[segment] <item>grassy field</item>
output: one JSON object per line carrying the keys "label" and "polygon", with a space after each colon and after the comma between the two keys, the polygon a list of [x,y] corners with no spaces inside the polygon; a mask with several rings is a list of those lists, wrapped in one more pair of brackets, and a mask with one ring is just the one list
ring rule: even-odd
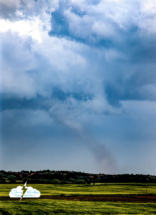
{"label": "grassy field", "polygon": [[31,200],[24,200],[20,202],[16,200],[14,201],[0,201],[0,214],[5,215],[5,214],[16,215],[20,215],[38,214],[36,215],[45,214],[156,214],[156,205],[153,203],[124,203],[116,202],[118,203],[108,202],[88,202],[74,201],[52,200],[40,200],[40,199],[35,201]]}
{"label": "grassy field", "polygon": [[[29,200],[31,199],[24,199],[20,202],[19,200],[6,200],[0,201],[0,214],[11,214],[15,215],[24,214],[156,214],[156,203],[144,203],[116,202],[112,202],[74,201],[59,200],[45,199]],[[65,185],[43,184],[29,184],[26,186],[31,186],[41,192],[41,195],[63,195],[67,196],[76,195],[118,195],[139,194],[146,195],[146,184],[110,184],[106,185],[96,184],[95,186],[91,185],[77,185],[71,184]],[[8,197],[11,189],[18,186],[22,186],[24,184],[0,184],[0,197]],[[148,194],[156,194],[156,184],[147,184],[147,190]]]}
{"label": "grassy field", "polygon": [[[27,186],[31,186],[36,189],[38,189],[41,193],[41,195],[119,195],[138,194],[142,194],[142,195],[146,194],[146,186],[147,188],[147,193],[150,194],[156,194],[156,184],[132,184],[128,183],[130,184],[107,184],[109,185],[101,184],[92,185],[76,184],[67,184],[63,185],[55,184],[27,184]],[[12,188],[16,188],[18,186],[23,186],[23,184],[0,184],[0,196],[9,196],[9,193]]]}

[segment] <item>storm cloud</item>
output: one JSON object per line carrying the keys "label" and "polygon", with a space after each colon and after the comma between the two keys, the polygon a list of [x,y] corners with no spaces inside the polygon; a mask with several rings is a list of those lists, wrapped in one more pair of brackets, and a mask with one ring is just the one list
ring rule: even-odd
{"label": "storm cloud", "polygon": [[0,0],[0,35],[1,41],[0,45],[1,77],[0,85],[1,111],[1,169],[11,170],[32,169],[44,169],[75,170],[90,172],[119,173],[146,173],[155,174],[154,166],[155,160],[154,154],[156,137],[155,133],[156,125],[155,121],[156,89],[156,29],[155,25],[156,19],[156,4],[154,0],[144,1],[134,0],[130,1],[122,0],[118,1],[114,0],[89,0],[85,1],[65,0],[61,1],[25,0],[8,1]]}

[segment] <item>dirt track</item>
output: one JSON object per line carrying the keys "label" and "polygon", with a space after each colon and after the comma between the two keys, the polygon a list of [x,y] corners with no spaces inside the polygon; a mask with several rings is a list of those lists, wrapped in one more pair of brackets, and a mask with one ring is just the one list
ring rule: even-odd
{"label": "dirt track", "polygon": [[[91,201],[114,202],[144,202],[142,203],[151,202],[156,203],[156,196],[145,195],[143,196],[139,195],[135,195],[119,196],[51,196],[49,195],[45,196],[46,195],[42,196],[39,199],[50,199],[61,200],[78,201]],[[0,197],[0,201],[11,200],[19,200],[19,197],[18,199],[16,198],[4,197]],[[28,200],[23,198],[22,201],[26,200]],[[34,200],[38,200],[38,197],[37,199],[32,199]]]}

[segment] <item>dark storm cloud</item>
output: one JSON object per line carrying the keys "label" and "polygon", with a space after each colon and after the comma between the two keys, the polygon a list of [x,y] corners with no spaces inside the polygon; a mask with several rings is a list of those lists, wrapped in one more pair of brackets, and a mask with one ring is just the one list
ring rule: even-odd
{"label": "dark storm cloud", "polygon": [[[64,37],[69,39],[72,40],[86,44],[88,44],[91,46],[103,47],[107,47],[109,48],[112,46],[114,46],[114,42],[110,39],[108,37],[104,38],[92,31],[90,35],[89,33],[90,29],[86,30],[86,29],[89,24],[89,28],[92,28],[92,23],[87,23],[88,21],[83,20],[86,16],[88,20],[89,18],[87,11],[81,10],[81,7],[77,5],[68,3],[69,4],[65,4],[65,2],[60,2],[58,9],[55,10],[51,15],[52,17],[51,22],[52,28],[49,32],[49,35],[52,36]],[[72,15],[75,19],[79,19],[80,24],[82,28],[78,30],[82,32],[82,35],[79,31],[76,35],[72,28],[71,29]],[[82,36],[84,32],[85,32],[84,36]],[[95,2],[91,2],[91,4],[93,3]],[[75,25],[77,24],[76,22]]]}
{"label": "dark storm cloud", "polygon": [[59,89],[55,87],[51,89],[51,95],[49,98],[45,98],[40,96],[36,96],[38,97],[32,99],[24,98],[18,98],[14,97],[8,98],[4,95],[1,95],[1,110],[8,110],[17,109],[22,110],[26,109],[39,110],[37,109],[44,110],[48,110],[58,101],[65,101],[69,98],[72,98],[76,100],[86,101],[88,100],[92,100],[92,96],[83,94],[68,92],[66,93]]}
{"label": "dark storm cloud", "polygon": [[[119,101],[122,100],[142,100],[150,98],[150,95],[146,95],[149,93],[142,94],[140,91],[140,87],[149,84],[146,78],[144,84],[140,83],[140,78],[144,77],[145,70],[143,66],[139,68],[136,64],[142,65],[146,64],[146,71],[148,71],[148,77],[152,77],[151,79],[155,78],[155,74],[151,75],[154,67],[155,70],[155,65],[150,65],[155,63],[156,55],[155,38],[151,35],[142,35],[141,31],[139,26],[131,20],[129,25],[128,23],[125,29],[119,27],[119,23],[113,21],[109,18],[104,13],[102,18],[99,14],[93,14],[89,11],[82,11],[82,17],[74,11],[77,9],[78,13],[80,10],[79,8],[70,9],[68,4],[61,4],[56,11],[52,13],[52,30],[48,33],[51,35],[55,35],[59,37],[66,37],[72,40],[73,39],[79,42],[102,48],[103,47],[109,50],[113,49],[117,51],[119,50],[125,56],[125,60],[120,60],[122,68],[118,62],[114,62],[117,66],[113,68],[108,67],[108,69],[114,70],[115,73],[119,74],[112,84],[112,80],[105,83],[105,87],[107,98],[111,105],[120,106]],[[113,28],[114,30],[114,35],[109,35],[108,38],[106,34],[100,35],[98,28],[94,33],[92,30],[95,24],[95,20],[91,20],[94,15],[98,20],[102,20],[101,24],[106,22],[110,23],[111,28],[110,33]],[[81,27],[76,27],[77,34],[72,30],[71,26],[75,21],[75,25],[81,23]],[[131,64],[133,71],[129,71],[129,77],[125,76],[125,72],[130,65]],[[107,68],[110,63],[108,62],[103,62],[103,66]],[[118,71],[122,69],[122,77],[120,76],[121,72]],[[84,27],[88,23],[88,29]],[[88,17],[87,22],[84,17]],[[80,35],[80,31],[85,30]],[[136,74],[132,74],[135,69]],[[84,37],[81,37],[85,31]],[[155,96],[152,96],[152,99],[155,99]],[[75,18],[74,21],[71,18]],[[90,21],[88,21],[90,17]]]}
{"label": "dark storm cloud", "polygon": [[[141,64],[139,63],[135,68],[135,73],[130,76],[131,77],[126,78],[123,76],[119,78],[118,78],[114,81],[108,82],[105,86],[105,90],[107,97],[108,101],[113,105],[120,105],[120,101],[123,100],[151,100],[155,101],[156,97],[154,93],[154,86],[156,82],[156,72],[155,74],[156,65],[152,63],[148,64],[146,62]],[[153,85],[153,90],[152,88]]]}
{"label": "dark storm cloud", "polygon": [[[1,74],[2,80],[0,86],[2,123],[1,127],[4,168],[8,169],[10,161],[13,169],[21,169],[34,167],[51,168],[49,163],[55,163],[52,168],[57,169],[62,168],[67,169],[99,172],[98,171],[113,173],[114,172],[136,171],[147,172],[149,168],[143,169],[142,162],[151,165],[150,172],[154,172],[154,156],[149,163],[150,153],[154,152],[155,128],[156,75],[155,73],[156,65],[155,61],[156,57],[155,35],[156,5],[154,1],[139,1],[135,0],[129,1],[122,0],[118,1],[114,0],[104,1],[92,0],[82,1],[67,0],[59,1],[39,1],[0,0],[1,6],[0,32],[1,38]],[[18,154],[15,163],[12,151]],[[20,163],[18,157],[22,158],[22,154],[24,161]],[[147,156],[147,142],[150,148]],[[30,154],[31,163],[27,158]],[[135,166],[138,157],[138,167]],[[138,153],[141,147],[141,154]],[[38,160],[42,161],[37,165]],[[143,161],[142,156],[146,157]]]}
{"label": "dark storm cloud", "polygon": [[13,7],[9,7],[4,3],[2,2],[0,5],[0,13],[2,18],[8,19],[12,19],[16,16],[15,13],[17,8],[15,4]]}

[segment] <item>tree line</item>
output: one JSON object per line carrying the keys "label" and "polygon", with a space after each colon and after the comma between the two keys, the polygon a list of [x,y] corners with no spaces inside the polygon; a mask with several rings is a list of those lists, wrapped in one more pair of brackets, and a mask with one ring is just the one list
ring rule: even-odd
{"label": "tree line", "polygon": [[0,170],[0,183],[24,183],[26,180],[28,183],[59,184],[85,184],[106,183],[138,183],[156,183],[156,176],[152,175],[132,174],[119,174],[113,175],[101,173],[97,174],[80,172],[70,171],[61,171],[47,170],[31,171],[27,171],[23,170],[18,172]]}

